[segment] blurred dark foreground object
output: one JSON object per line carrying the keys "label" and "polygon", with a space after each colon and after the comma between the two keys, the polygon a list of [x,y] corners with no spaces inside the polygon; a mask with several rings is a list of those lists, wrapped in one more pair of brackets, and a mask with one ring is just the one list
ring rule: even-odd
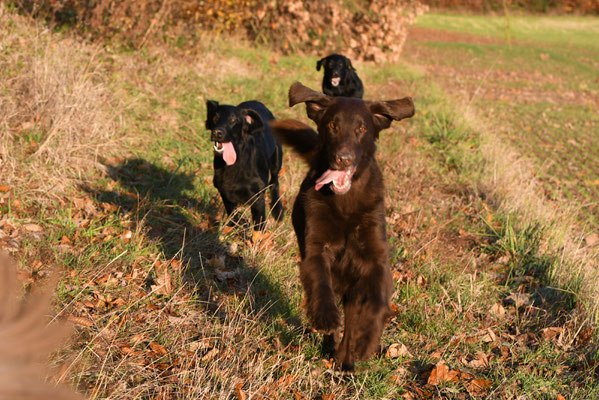
{"label": "blurred dark foreground object", "polygon": [[64,338],[68,331],[64,324],[56,323],[49,324],[51,290],[47,287],[43,290],[33,292],[22,296],[20,283],[17,277],[16,270],[6,257],[0,256],[0,400],[81,400],[82,397],[73,392],[45,381],[49,371],[47,364],[49,354],[58,347],[60,340]]}

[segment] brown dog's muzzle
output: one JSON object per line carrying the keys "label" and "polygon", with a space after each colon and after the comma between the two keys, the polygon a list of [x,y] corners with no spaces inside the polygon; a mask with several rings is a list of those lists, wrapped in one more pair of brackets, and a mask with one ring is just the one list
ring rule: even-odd
{"label": "brown dog's muzzle", "polygon": [[355,156],[352,152],[346,151],[340,151],[335,154],[333,167],[337,169],[347,169],[353,167],[355,162]]}

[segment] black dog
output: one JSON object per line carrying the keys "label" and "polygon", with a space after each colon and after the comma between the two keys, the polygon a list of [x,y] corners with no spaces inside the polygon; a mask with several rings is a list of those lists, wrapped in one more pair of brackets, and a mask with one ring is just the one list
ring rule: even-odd
{"label": "black dog", "polygon": [[282,165],[282,147],[272,134],[268,122],[275,119],[273,114],[259,101],[246,101],[237,106],[221,105],[216,101],[207,100],[207,111],[206,128],[212,131],[211,141],[215,142],[214,149],[214,174],[213,183],[221,195],[227,214],[231,214],[238,205],[251,201],[251,212],[255,230],[263,229],[266,222],[264,190],[270,184],[272,214],[278,221],[283,216],[283,208],[280,201],[278,176]]}
{"label": "black dog", "polygon": [[[271,125],[276,136],[285,144],[290,146],[309,163],[310,169],[302,183],[293,207],[292,220],[299,246],[301,258],[299,272],[304,291],[305,309],[314,329],[329,335],[324,340],[330,345],[335,343],[335,358],[341,369],[352,370],[356,361],[365,359],[377,349],[387,315],[391,315],[389,304],[393,290],[385,223],[384,188],[383,177],[374,155],[379,132],[389,127],[391,122],[414,116],[414,105],[411,98],[386,101],[366,102],[359,99],[343,97],[331,97],[312,90],[296,82],[289,90],[289,106],[305,102],[308,117],[316,123],[318,133],[302,122],[290,119],[273,121]],[[337,305],[339,298],[344,309],[344,323]],[[343,339],[339,341],[339,330],[344,325]]]}
{"label": "black dog", "polygon": [[317,63],[317,71],[324,66],[324,75],[322,85],[322,89],[325,94],[331,96],[337,96],[362,98],[364,93],[363,85],[349,59],[342,55],[337,54],[333,54],[321,59]]}

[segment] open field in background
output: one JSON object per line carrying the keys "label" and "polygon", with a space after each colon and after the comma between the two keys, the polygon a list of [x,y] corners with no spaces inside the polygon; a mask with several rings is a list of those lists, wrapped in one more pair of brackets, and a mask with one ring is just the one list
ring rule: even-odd
{"label": "open field in background", "polygon": [[[206,99],[235,104],[253,97],[262,100],[278,118],[293,117],[306,121],[304,106],[287,109],[287,88],[296,79],[315,89],[321,86],[313,57],[281,56],[233,38],[206,37],[201,42],[176,48],[152,48],[131,52],[114,46],[103,48],[77,44],[66,34],[54,34],[0,8],[0,65],[27,70],[33,62],[69,66],[75,48],[84,68],[54,69],[66,94],[87,99],[100,92],[99,99],[63,109],[25,107],[0,119],[3,149],[33,149],[2,152],[2,161],[13,168],[0,171],[0,246],[17,260],[26,289],[54,274],[62,276],[56,291],[58,318],[67,318],[77,326],[71,342],[52,359],[59,368],[54,380],[70,383],[93,399],[246,399],[517,398],[586,399],[599,397],[593,278],[584,259],[570,260],[563,244],[551,242],[545,228],[497,206],[496,193],[487,183],[480,132],[466,120],[446,81],[422,59],[407,51],[411,65],[356,65],[366,87],[366,99],[413,96],[419,113],[381,134],[378,156],[386,181],[388,229],[396,289],[392,302],[396,314],[384,332],[382,353],[358,367],[356,375],[340,375],[320,353],[318,336],[310,333],[301,309],[301,291],[296,274],[298,252],[288,213],[306,168],[288,151],[281,180],[286,216],[282,224],[269,223],[269,235],[250,237],[243,228],[225,229],[221,202],[212,185],[212,144],[204,127]],[[87,122],[97,117],[118,141],[99,141],[92,130],[82,129],[77,153],[63,150],[70,131],[55,123],[66,113]],[[34,72],[30,77],[14,73],[0,94],[0,105],[17,104],[27,79],[33,79],[42,94],[57,86],[51,75]],[[44,186],[23,176],[23,168],[39,169],[34,151],[44,145],[53,157],[42,172]],[[441,51],[439,46],[416,42],[419,51]],[[436,63],[451,68],[450,51]],[[56,186],[67,177],[76,184]],[[73,162],[86,157],[96,162]]]}
{"label": "open field in background", "polygon": [[450,15],[428,13],[421,17],[412,31],[404,55],[405,59],[424,68],[452,97],[469,105],[493,127],[493,131],[523,155],[533,160],[534,172],[542,182],[548,199],[556,202],[556,208],[569,207],[578,217],[583,229],[596,233],[599,229],[599,88],[599,19],[594,17],[521,16],[513,15],[508,18],[496,16]]}

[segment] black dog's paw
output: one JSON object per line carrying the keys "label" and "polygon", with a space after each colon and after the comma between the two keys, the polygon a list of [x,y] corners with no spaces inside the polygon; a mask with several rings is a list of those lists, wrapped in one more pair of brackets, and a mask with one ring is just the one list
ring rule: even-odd
{"label": "black dog's paw", "polygon": [[330,334],[334,333],[337,329],[341,327],[341,317],[338,309],[333,303],[332,305],[326,306],[321,305],[318,309],[313,312],[311,318],[312,325],[312,329],[316,331],[321,333]]}
{"label": "black dog's paw", "polygon": [[280,221],[283,219],[284,213],[284,207],[279,203],[278,203],[272,208],[271,212],[276,221]]}

